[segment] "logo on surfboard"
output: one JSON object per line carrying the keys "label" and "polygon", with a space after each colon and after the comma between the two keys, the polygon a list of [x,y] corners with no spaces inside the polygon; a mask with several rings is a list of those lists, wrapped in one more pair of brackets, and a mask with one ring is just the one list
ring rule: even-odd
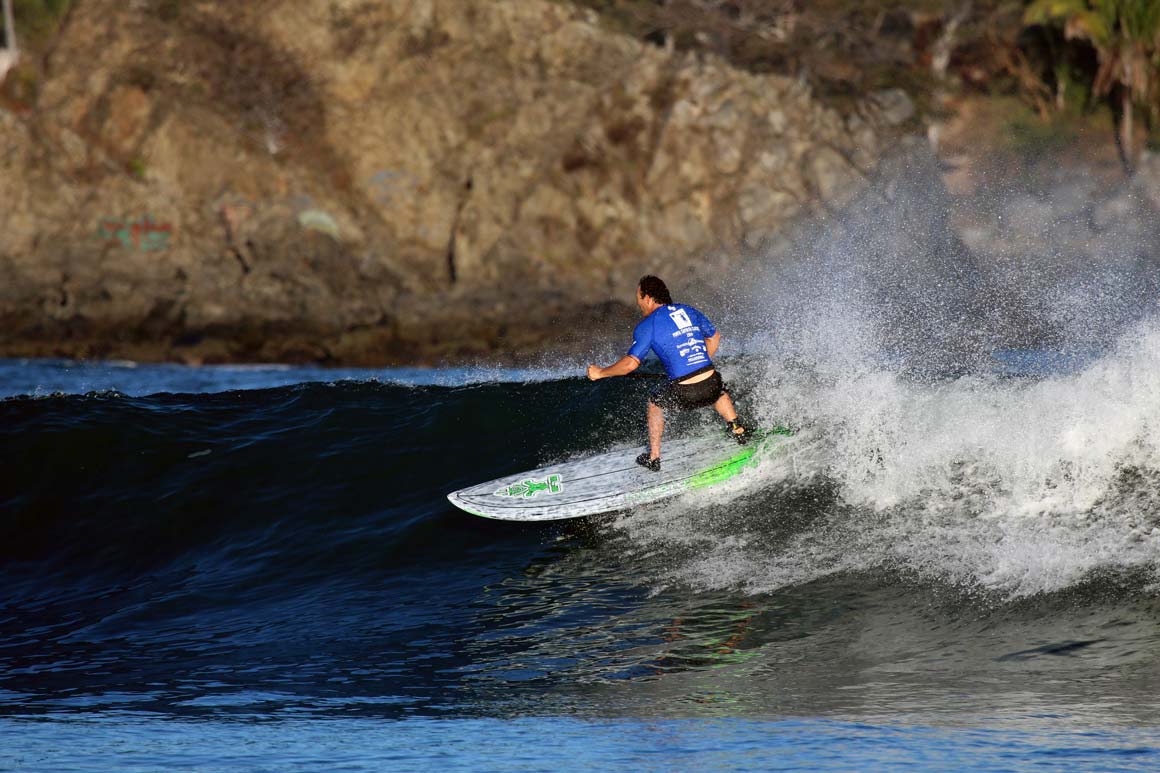
{"label": "logo on surfboard", "polygon": [[530,478],[497,490],[494,495],[502,497],[516,497],[531,498],[542,492],[548,494],[555,494],[561,492],[563,487],[560,475],[553,474],[542,480]]}

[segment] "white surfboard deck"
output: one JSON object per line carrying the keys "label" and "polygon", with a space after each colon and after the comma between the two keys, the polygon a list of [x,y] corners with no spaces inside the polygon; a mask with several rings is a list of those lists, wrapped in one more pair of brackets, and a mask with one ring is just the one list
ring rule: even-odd
{"label": "white surfboard deck", "polygon": [[450,502],[466,512],[488,518],[513,521],[542,521],[568,519],[617,511],[673,497],[685,492],[724,482],[736,476],[785,443],[792,432],[781,427],[756,433],[747,445],[739,446],[725,434],[665,441],[662,447],[662,470],[654,472],[637,465],[635,459],[644,450],[639,447],[623,448],[501,478],[455,491],[447,495]]}

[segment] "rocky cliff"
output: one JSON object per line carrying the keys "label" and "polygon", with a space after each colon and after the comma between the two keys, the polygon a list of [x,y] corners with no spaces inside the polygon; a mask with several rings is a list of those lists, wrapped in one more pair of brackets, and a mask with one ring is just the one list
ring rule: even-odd
{"label": "rocky cliff", "polygon": [[541,0],[263,0],[246,3],[76,0],[48,57],[34,101],[0,111],[0,355],[111,356],[194,360],[311,360],[358,363],[436,360],[498,352],[526,354],[629,316],[633,283],[646,270],[659,273],[682,291],[713,284],[743,255],[803,215],[839,206],[856,192],[877,163],[891,130],[910,118],[910,103],[899,91],[871,95],[845,116],[821,104],[798,81],[739,72],[712,58],[676,53],[607,31],[588,10]]}

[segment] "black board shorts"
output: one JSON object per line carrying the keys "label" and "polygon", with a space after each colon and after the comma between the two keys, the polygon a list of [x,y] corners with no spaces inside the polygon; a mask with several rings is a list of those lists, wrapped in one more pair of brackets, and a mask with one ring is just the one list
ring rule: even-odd
{"label": "black board shorts", "polygon": [[[678,380],[671,380],[666,382],[652,392],[649,401],[664,410],[689,410],[712,405],[724,394],[729,393],[718,370],[708,378],[692,384],[680,384]],[[691,374],[682,378],[688,378],[696,374]]]}

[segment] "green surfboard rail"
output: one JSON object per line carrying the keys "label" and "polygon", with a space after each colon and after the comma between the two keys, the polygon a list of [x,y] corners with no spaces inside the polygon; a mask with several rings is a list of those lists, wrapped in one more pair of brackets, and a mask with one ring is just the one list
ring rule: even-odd
{"label": "green surfboard rail", "polygon": [[687,482],[687,488],[696,489],[716,484],[733,477],[738,474],[752,463],[759,447],[771,438],[777,436],[790,436],[794,434],[791,428],[778,426],[771,429],[754,433],[753,444],[741,450],[738,454],[723,462],[690,478]]}
{"label": "green surfboard rail", "polygon": [[755,449],[746,449],[728,460],[690,478],[687,482],[688,488],[695,489],[715,484],[735,476],[749,464],[755,454]]}

